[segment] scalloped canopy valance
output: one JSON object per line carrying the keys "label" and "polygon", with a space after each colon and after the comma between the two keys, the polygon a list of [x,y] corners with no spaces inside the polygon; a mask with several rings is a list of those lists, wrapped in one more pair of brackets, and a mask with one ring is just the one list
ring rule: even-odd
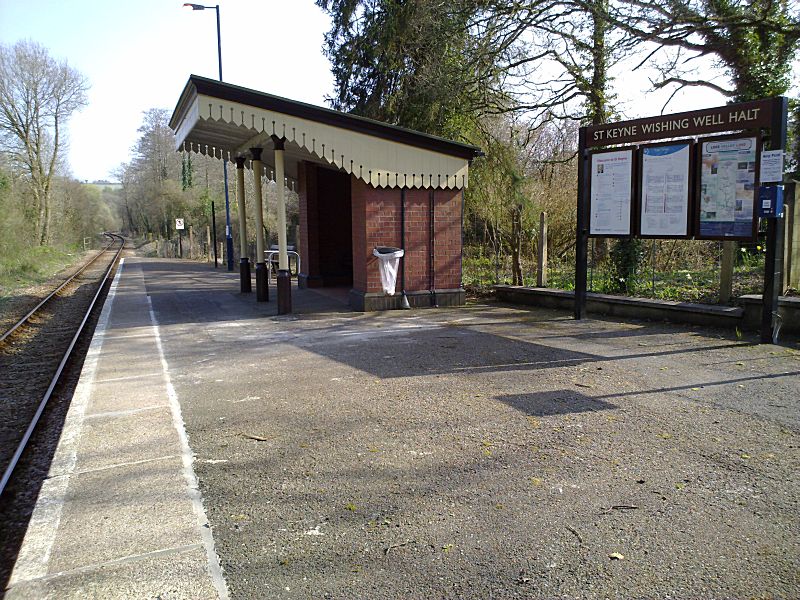
{"label": "scalloped canopy valance", "polygon": [[264,160],[270,162],[273,136],[284,139],[288,177],[296,177],[297,161],[307,160],[342,170],[376,187],[467,188],[469,165],[472,159],[483,154],[478,148],[353,115],[311,105],[192,75],[187,83],[170,121],[170,126],[176,133],[177,148],[231,160],[238,156],[248,156],[250,147],[263,147],[267,152]]}

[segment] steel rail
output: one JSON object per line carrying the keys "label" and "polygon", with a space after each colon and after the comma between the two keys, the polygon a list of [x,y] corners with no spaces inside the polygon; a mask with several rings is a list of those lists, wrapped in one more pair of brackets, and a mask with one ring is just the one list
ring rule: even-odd
{"label": "steel rail", "polygon": [[60,362],[58,367],[32,419],[9,464],[6,468],[0,481],[0,496],[1,496],[46,406],[56,386],[78,340],[108,279],[110,273],[116,264],[124,247],[124,238],[116,234],[105,233],[103,234],[113,239],[107,250],[116,241],[120,241],[120,246],[105,272],[94,296],[78,328]]}
{"label": "steel rail", "polygon": [[41,308],[70,283],[103,255],[116,241],[111,234],[104,233],[103,235],[110,238],[110,243],[93,258],[60,285],[18,321],[0,337],[0,344],[25,323]]}

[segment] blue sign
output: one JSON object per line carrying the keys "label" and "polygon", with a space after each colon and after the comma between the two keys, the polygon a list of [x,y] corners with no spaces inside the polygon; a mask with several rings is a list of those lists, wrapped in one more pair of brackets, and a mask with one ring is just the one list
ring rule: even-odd
{"label": "blue sign", "polygon": [[758,211],[759,217],[766,218],[773,218],[782,216],[783,212],[783,186],[777,185],[766,186],[762,185],[759,190]]}

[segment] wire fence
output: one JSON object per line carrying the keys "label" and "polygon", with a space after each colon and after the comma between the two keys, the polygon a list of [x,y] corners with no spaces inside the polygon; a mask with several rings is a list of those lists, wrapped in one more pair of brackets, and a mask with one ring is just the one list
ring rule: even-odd
{"label": "wire fence", "polygon": [[[720,281],[723,259],[723,243],[714,241],[670,240],[641,240],[638,245],[635,258],[627,269],[611,258],[613,242],[594,240],[590,241],[587,289],[591,292],[679,301],[715,304],[720,302]],[[463,272],[464,285],[470,291],[478,295],[491,293],[491,286],[498,284],[511,285],[513,281],[511,256],[506,253],[493,253],[482,247],[466,247],[464,251]],[[732,298],[747,294],[761,294],[763,286],[765,248],[759,243],[736,245],[732,282]],[[553,289],[574,290],[575,268],[574,253],[559,259],[550,260],[547,266],[547,287]],[[534,287],[537,281],[537,262],[535,257],[525,256],[521,258],[522,285]]]}

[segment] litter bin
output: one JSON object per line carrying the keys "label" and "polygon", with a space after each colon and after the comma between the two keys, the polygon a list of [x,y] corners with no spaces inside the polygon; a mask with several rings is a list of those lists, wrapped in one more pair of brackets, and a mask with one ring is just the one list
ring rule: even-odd
{"label": "litter bin", "polygon": [[380,276],[383,290],[386,295],[394,295],[396,285],[399,263],[400,258],[404,256],[404,250],[396,247],[376,247],[373,251],[373,255],[379,259],[378,262]]}

